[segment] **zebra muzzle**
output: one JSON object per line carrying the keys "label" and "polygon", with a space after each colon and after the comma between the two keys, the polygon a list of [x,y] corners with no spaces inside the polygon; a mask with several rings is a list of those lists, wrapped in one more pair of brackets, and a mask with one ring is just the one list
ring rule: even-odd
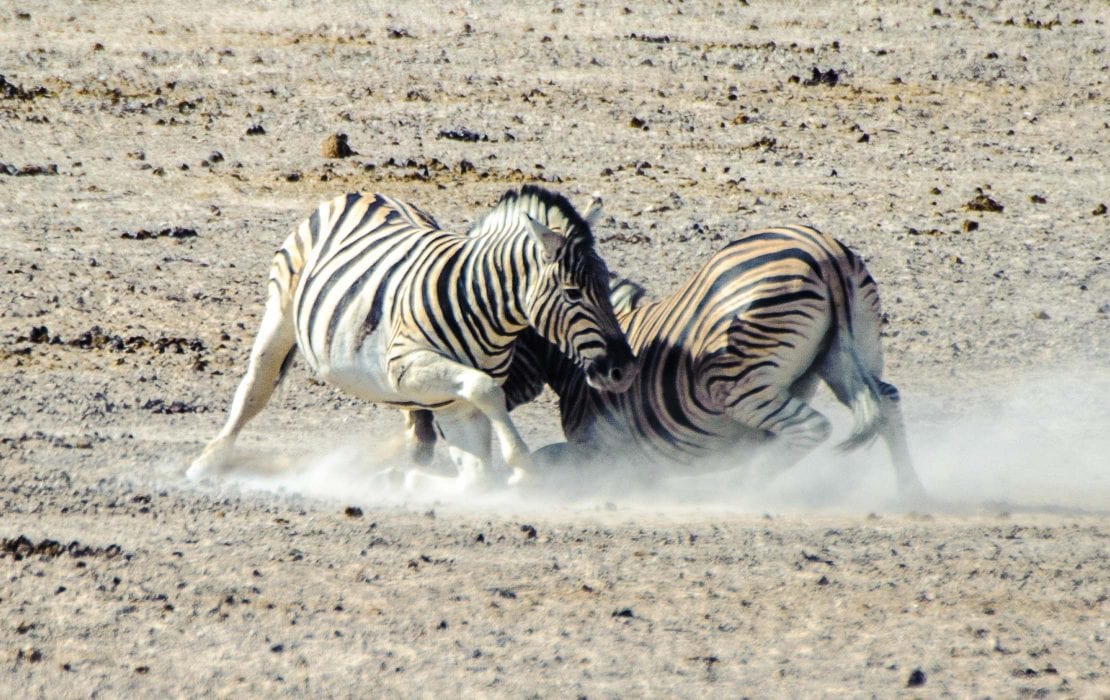
{"label": "zebra muzzle", "polygon": [[619,393],[628,389],[634,379],[639,368],[637,359],[633,355],[626,343],[622,349],[619,345],[616,349],[611,349],[606,355],[590,362],[586,369],[586,379],[589,386],[600,391]]}

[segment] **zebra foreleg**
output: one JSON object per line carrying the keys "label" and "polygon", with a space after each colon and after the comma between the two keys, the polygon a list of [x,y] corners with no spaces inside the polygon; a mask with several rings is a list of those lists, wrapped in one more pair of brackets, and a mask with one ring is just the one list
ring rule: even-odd
{"label": "zebra foreleg", "polygon": [[416,469],[411,471],[406,479],[406,489],[416,493],[463,493],[476,487],[481,490],[505,483],[504,475],[494,474],[489,468],[492,463],[491,446],[491,425],[485,415],[468,404],[437,411],[434,417],[446,442],[451,459],[457,470],[456,477],[446,477],[432,474],[424,470]]}
{"label": "zebra foreleg", "polygon": [[[462,364],[431,351],[415,351],[405,355],[403,360],[390,364],[390,380],[399,394],[413,400],[431,403],[454,399],[463,401],[484,416],[499,442],[504,462],[514,469],[514,479],[521,479],[528,464],[529,451],[507,412],[504,393],[491,376],[482,371]],[[448,445],[452,444],[451,438],[447,438]]]}
{"label": "zebra foreleg", "polygon": [[191,464],[186,473],[188,479],[197,479],[211,472],[225,468],[235,441],[243,427],[264,408],[283,375],[286,363],[295,345],[295,333],[291,317],[286,313],[279,295],[272,286],[261,324],[253,344],[246,372],[235,393],[225,425],[217,436]]}
{"label": "zebra foreleg", "polygon": [[405,411],[405,440],[411,460],[417,465],[430,465],[434,456],[434,448],[437,438],[434,425],[433,413],[427,409]]}

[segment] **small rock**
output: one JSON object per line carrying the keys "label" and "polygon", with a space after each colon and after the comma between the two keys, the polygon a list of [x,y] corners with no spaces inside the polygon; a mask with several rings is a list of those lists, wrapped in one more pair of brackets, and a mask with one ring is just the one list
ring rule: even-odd
{"label": "small rock", "polygon": [[125,232],[121,233],[120,238],[132,240],[148,240],[162,237],[166,237],[176,239],[181,239],[197,237],[198,233],[195,229],[173,226],[154,231],[143,229],[133,232]]}
{"label": "small rock", "polygon": [[32,328],[29,337],[29,341],[36,344],[49,342],[50,338],[48,328],[45,326],[39,326]]}
{"label": "small rock", "polygon": [[26,660],[31,663],[37,663],[41,661],[43,657],[42,651],[33,647],[27,647],[29,648],[18,650],[17,659],[22,660]]}
{"label": "small rock", "polygon": [[[20,85],[13,83],[7,81],[3,75],[0,75],[0,98],[7,99],[15,99],[27,101],[46,96],[48,92],[45,87],[35,86],[28,89]],[[26,18],[31,17],[28,14]]]}
{"label": "small rock", "polygon": [[611,616],[614,617],[635,618],[635,615],[632,609],[628,607],[624,607],[614,611]]}
{"label": "small rock", "polygon": [[969,211],[977,211],[1001,213],[1004,209],[1003,205],[990,197],[981,190],[979,190],[978,194],[971,200],[964,205],[964,208]]}
{"label": "small rock", "polygon": [[355,518],[359,518],[363,516],[363,512],[361,508],[353,506],[349,506],[345,508],[344,513],[347,517]]}
{"label": "small rock", "polygon": [[261,124],[257,123],[248,127],[246,131],[246,135],[264,135],[266,132],[264,128]]}
{"label": "small rock", "polygon": [[978,222],[973,220],[965,220],[963,223],[961,228],[964,233],[968,233],[973,231],[978,230],[979,226]]}
{"label": "small rock", "polygon": [[441,130],[437,133],[437,138],[461,141],[466,142],[482,142],[489,141],[488,135],[477,132],[464,128],[459,129]]}
{"label": "small rock", "polygon": [[920,669],[915,669],[910,675],[907,681],[907,687],[918,687],[923,686],[926,682],[926,674]]}
{"label": "small rock", "polygon": [[342,133],[337,133],[326,138],[321,146],[321,156],[325,158],[344,158],[358,154],[350,148],[347,135]]}
{"label": "small rock", "polygon": [[811,68],[811,77],[800,82],[804,86],[811,87],[819,85],[834,86],[838,84],[840,79],[840,75],[836,70],[831,68],[826,71],[822,71],[816,67]]}
{"label": "small rock", "polygon": [[1105,203],[1101,203],[1092,211],[1092,215],[1099,216],[1106,215],[1108,211],[1107,205]]}
{"label": "small rock", "polygon": [[521,526],[521,531],[526,534],[526,539],[535,539],[537,536],[537,531],[535,527],[529,524],[525,524]]}

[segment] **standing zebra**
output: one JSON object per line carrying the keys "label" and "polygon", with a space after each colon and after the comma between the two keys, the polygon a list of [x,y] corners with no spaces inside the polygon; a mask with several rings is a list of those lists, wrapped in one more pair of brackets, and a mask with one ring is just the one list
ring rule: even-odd
{"label": "standing zebra", "polygon": [[[267,304],[245,375],[236,392],[225,427],[187,470],[192,479],[224,465],[240,429],[263,408],[299,347],[309,367],[329,383],[360,398],[404,408],[410,417],[424,409],[434,411],[460,471],[456,484],[463,488],[484,477],[490,458],[490,427],[497,435],[504,459],[519,480],[527,463],[528,450],[509,417],[500,385],[508,375],[514,339],[528,327],[569,358],[567,364],[583,371],[585,383],[600,390],[625,390],[635,373],[635,359],[617,323],[608,296],[608,271],[595,250],[591,222],[601,211],[594,205],[583,219],[563,196],[533,186],[508,192],[466,235],[449,233],[418,208],[382,195],[347,194],[322,205],[288,237],[271,265]],[[420,425],[410,419],[407,427],[412,441],[421,439]]]}
{"label": "standing zebra", "polygon": [[755,479],[770,479],[829,437],[830,422],[806,403],[821,378],[854,415],[854,430],[840,448],[854,448],[881,434],[892,454],[900,495],[911,499],[925,494],[909,457],[896,387],[881,380],[880,309],[876,285],[860,258],[837,240],[809,227],[794,226],[752,231],[726,246],[671,296],[636,308],[638,286],[625,280],[614,281],[613,297],[619,321],[642,365],[629,390],[618,395],[590,390],[579,373],[533,333],[521,335],[505,389],[510,408],[537,397],[546,381],[558,395],[566,444],[542,449],[548,460],[578,462],[619,456],[656,465],[681,464],[688,473],[700,459],[707,468],[737,467],[742,461],[722,462],[725,451],[752,447],[772,438],[753,467]]}

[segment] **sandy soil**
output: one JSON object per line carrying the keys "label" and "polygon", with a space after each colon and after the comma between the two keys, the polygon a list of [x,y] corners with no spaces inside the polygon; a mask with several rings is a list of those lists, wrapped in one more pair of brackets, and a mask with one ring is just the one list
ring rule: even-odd
{"label": "sandy soil", "polygon": [[[362,4],[252,2],[240,12],[203,0],[170,10],[169,4],[12,2],[0,5],[0,567],[0,685],[12,696],[256,694],[550,696],[1109,696],[1110,455],[1110,94],[1110,9],[1104,2],[804,3],[533,4],[403,3],[361,11]],[[817,455],[760,493],[735,493],[726,481],[635,497],[611,487],[584,501],[538,503],[504,493],[481,501],[429,502],[380,494],[364,477],[387,462],[379,443],[401,425],[396,413],[340,396],[296,367],[279,397],[243,436],[245,478],[189,485],[178,470],[217,431],[254,335],[271,251],[320,199],[347,190],[382,191],[411,200],[461,230],[510,186],[541,182],[573,196],[602,192],[609,217],[597,233],[610,266],[660,291],[671,289],[728,239],[748,227],[803,221],[831,232],[864,254],[885,295],[888,378],[900,386],[922,479],[939,500],[932,512],[900,512],[883,454]],[[556,440],[555,407],[549,395],[517,414],[530,445]],[[325,158],[320,145],[341,131],[357,155]]]}

